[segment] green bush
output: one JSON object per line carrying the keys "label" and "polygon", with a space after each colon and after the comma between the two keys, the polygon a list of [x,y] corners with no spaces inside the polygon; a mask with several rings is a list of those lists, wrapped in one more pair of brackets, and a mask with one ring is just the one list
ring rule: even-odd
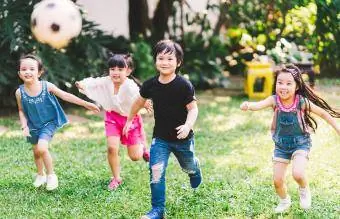
{"label": "green bush", "polygon": [[205,39],[199,34],[193,32],[189,32],[184,34],[183,44],[184,46],[184,61],[181,72],[188,75],[193,84],[199,89],[203,89],[213,87],[220,86],[220,79],[222,76],[224,59],[228,52],[225,45],[218,36],[214,36],[207,39]]}
{"label": "green bush", "polygon": [[135,65],[135,70],[133,73],[134,76],[143,81],[151,77],[156,75],[156,72],[152,55],[152,49],[150,45],[142,39],[140,39],[135,42],[131,42],[130,47],[131,52],[132,52]]}

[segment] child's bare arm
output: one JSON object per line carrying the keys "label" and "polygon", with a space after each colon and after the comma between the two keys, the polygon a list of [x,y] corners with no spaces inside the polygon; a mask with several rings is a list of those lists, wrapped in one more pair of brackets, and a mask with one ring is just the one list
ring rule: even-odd
{"label": "child's bare arm", "polygon": [[188,112],[185,124],[181,125],[176,128],[177,132],[177,137],[178,139],[182,139],[187,137],[190,131],[193,127],[196,121],[198,114],[198,110],[197,103],[194,99],[193,101],[186,105]]}
{"label": "child's bare arm", "polygon": [[335,129],[338,135],[340,135],[340,126],[338,125],[337,124],[335,119],[326,111],[320,107],[316,105],[309,101],[310,105],[310,108],[311,112],[317,115],[323,119]]}
{"label": "child's bare arm", "polygon": [[18,88],[15,93],[17,103],[18,107],[19,117],[20,122],[22,131],[23,131],[24,136],[28,136],[30,135],[29,133],[29,129],[27,124],[27,120],[25,114],[24,114],[21,102],[21,96],[20,91]]}
{"label": "child's bare arm", "polygon": [[274,106],[274,100],[273,96],[270,96],[265,99],[257,102],[250,102],[246,101],[241,104],[240,107],[241,110],[246,111],[248,110],[255,111],[263,109]]}
{"label": "child's bare arm", "polygon": [[80,98],[70,93],[64,91],[60,89],[53,84],[52,83],[48,83],[48,91],[51,92],[57,96],[65,101],[79,105],[84,107],[95,112],[99,112],[101,110],[95,104],[91,103]]}
{"label": "child's bare arm", "polygon": [[128,132],[132,123],[133,118],[134,118],[139,111],[139,110],[143,108],[145,104],[147,99],[146,99],[139,95],[133,104],[131,108],[130,113],[128,117],[125,125],[123,129],[123,135],[128,136]]}

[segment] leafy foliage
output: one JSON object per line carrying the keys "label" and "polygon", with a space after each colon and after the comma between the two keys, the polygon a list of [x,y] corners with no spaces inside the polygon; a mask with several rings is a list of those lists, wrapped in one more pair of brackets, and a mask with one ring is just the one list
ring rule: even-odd
{"label": "leafy foliage", "polygon": [[121,40],[105,34],[100,30],[96,28],[96,24],[83,19],[83,26],[81,34],[70,43],[66,49],[56,50],[46,45],[36,42],[30,31],[30,14],[33,10],[33,6],[39,0],[33,0],[28,3],[24,1],[8,0],[0,4],[1,29],[0,34],[0,85],[1,105],[9,106],[14,105],[14,92],[20,82],[16,74],[18,67],[18,60],[22,54],[34,53],[41,57],[46,70],[45,75],[45,79],[59,86],[63,89],[69,90],[75,81],[85,77],[101,75],[105,67],[106,58],[108,49],[114,46],[117,48],[118,42],[121,47],[125,44]]}
{"label": "leafy foliage", "polygon": [[132,42],[130,45],[131,51],[133,55],[135,66],[136,64],[136,68],[133,73],[136,77],[143,81],[155,75],[156,73],[154,66],[154,63],[152,55],[152,49],[150,45],[142,39],[140,39],[135,42]]}
{"label": "leafy foliage", "polygon": [[[36,42],[30,31],[30,15],[34,6],[39,0],[22,1],[14,0],[5,0],[0,3],[0,106],[14,106],[14,91],[20,82],[16,74],[18,61],[22,54],[34,52],[42,58],[47,70],[46,79],[66,90],[71,90],[74,81],[85,77],[102,75],[106,69],[107,52],[133,52],[136,65],[135,75],[142,80],[147,78],[155,73],[151,53],[151,47],[158,38],[164,35],[179,42],[185,50],[185,59],[182,72],[188,75],[197,88],[207,88],[221,85],[220,79],[224,77],[225,73],[236,74],[245,74],[244,63],[259,55],[271,52],[283,38],[305,48],[306,52],[312,53],[314,63],[320,66],[321,74],[334,77],[339,76],[340,60],[339,4],[339,0],[298,0],[288,1],[280,0],[276,1],[268,0],[228,0],[215,3],[209,0],[205,11],[199,12],[193,12],[185,1],[160,1],[157,5],[157,15],[150,19],[144,13],[148,14],[148,8],[147,1],[140,1],[140,8],[131,5],[130,9],[138,10],[142,13],[129,15],[130,21],[134,21],[133,35],[132,40],[108,35],[97,28],[97,24],[83,19],[83,28],[81,34],[71,42],[67,48],[62,50],[57,50]],[[218,14],[218,19],[216,24],[209,19],[209,14]],[[139,33],[145,36],[142,40]],[[168,26],[164,27],[166,22]]]}

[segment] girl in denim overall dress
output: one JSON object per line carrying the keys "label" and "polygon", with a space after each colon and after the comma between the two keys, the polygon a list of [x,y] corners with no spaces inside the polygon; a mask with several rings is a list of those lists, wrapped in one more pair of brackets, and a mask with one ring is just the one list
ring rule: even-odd
{"label": "girl in denim overall dress", "polygon": [[[60,128],[67,123],[67,118],[55,95],[66,101],[79,105],[99,113],[99,108],[94,104],[83,100],[71,94],[61,90],[51,83],[39,80],[39,79],[43,72],[43,68],[41,60],[37,56],[31,55],[26,55],[20,59],[20,66],[18,74],[24,84],[20,85],[15,94],[17,101],[20,121],[24,136],[27,136],[27,141],[33,145],[34,158],[37,169],[37,174],[34,183],[33,182],[34,187],[39,187],[47,183],[46,188],[48,190],[55,190],[58,186],[58,179],[53,169],[52,157],[51,156],[48,149],[48,144],[51,139],[58,128]],[[43,168],[45,167],[48,176],[46,176]]]}
{"label": "girl in denim overall dress", "polygon": [[[75,83],[79,90],[89,98],[101,105],[105,111],[105,129],[107,141],[107,154],[108,162],[112,172],[112,176],[108,185],[108,190],[112,191],[118,188],[122,183],[120,172],[119,142],[127,146],[128,154],[131,160],[136,161],[140,160],[142,157],[145,161],[149,161],[149,151],[145,148],[146,140],[141,115],[135,115],[133,122],[134,128],[130,132],[129,138],[121,134],[127,119],[132,104],[139,94],[139,87],[133,80],[128,78],[133,68],[132,58],[128,55],[118,54],[112,54],[108,61],[109,69],[109,76],[94,78],[87,78]],[[148,101],[145,106],[150,111],[151,104],[150,106]]]}
{"label": "girl in denim overall dress", "polygon": [[285,177],[288,165],[292,160],[292,173],[294,180],[299,184],[300,207],[305,210],[311,208],[311,195],[305,171],[307,165],[309,152],[312,145],[310,135],[317,127],[317,122],[310,116],[311,112],[322,118],[334,128],[340,136],[340,128],[333,117],[340,118],[340,113],[331,108],[325,101],[314,93],[303,81],[300,70],[295,65],[287,65],[282,67],[276,72],[275,79],[275,90],[276,94],[258,102],[243,102],[240,107],[244,111],[250,110],[255,111],[270,107],[274,108],[274,115],[272,125],[272,137],[275,144],[273,159],[274,168],[273,169],[275,190],[280,199],[280,204],[273,210],[277,213],[281,213],[289,209],[291,205],[291,199],[287,192],[285,181]]}

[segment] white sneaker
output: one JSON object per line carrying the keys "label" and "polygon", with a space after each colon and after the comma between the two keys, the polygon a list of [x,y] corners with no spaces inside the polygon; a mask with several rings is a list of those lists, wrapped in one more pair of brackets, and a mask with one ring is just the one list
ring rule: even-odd
{"label": "white sneaker", "polygon": [[300,207],[305,210],[309,209],[311,206],[311,193],[309,189],[310,188],[299,188],[300,202]]}
{"label": "white sneaker", "polygon": [[275,213],[282,213],[289,209],[291,205],[291,199],[289,195],[286,195],[288,196],[284,199],[280,199],[280,203],[278,205],[274,210]]}
{"label": "white sneaker", "polygon": [[57,174],[49,174],[51,175],[47,175],[47,182],[46,189],[49,191],[56,189],[58,186],[58,179],[56,175]]}
{"label": "white sneaker", "polygon": [[33,186],[37,188],[45,184],[47,180],[46,179],[46,175],[41,175],[37,174],[34,183],[33,181]]}

